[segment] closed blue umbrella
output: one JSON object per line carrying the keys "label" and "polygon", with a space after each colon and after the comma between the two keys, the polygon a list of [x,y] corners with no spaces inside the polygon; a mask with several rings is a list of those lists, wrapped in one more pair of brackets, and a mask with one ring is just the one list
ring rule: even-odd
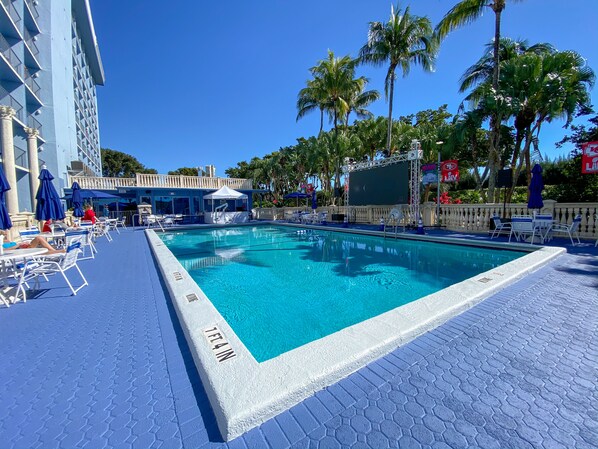
{"label": "closed blue umbrella", "polygon": [[311,204],[312,210],[313,210],[317,209],[318,205],[317,204],[317,198],[315,190],[314,190],[312,194],[312,199]]}
{"label": "closed blue umbrella", "polygon": [[530,193],[528,203],[528,209],[541,209],[543,206],[543,202],[541,193],[544,188],[542,173],[542,169],[539,164],[535,164],[532,170],[532,178],[529,187],[529,191]]}
{"label": "closed blue umbrella", "polygon": [[0,229],[6,230],[12,227],[12,223],[10,217],[6,208],[4,195],[6,191],[10,190],[11,188],[6,179],[3,169],[0,169]]}
{"label": "closed blue umbrella", "polygon": [[84,217],[84,212],[82,207],[83,201],[81,194],[81,190],[79,185],[76,181],[71,185],[72,193],[72,201],[74,210],[73,211],[73,215],[76,217]]}
{"label": "closed blue umbrella", "polygon": [[54,178],[46,168],[43,168],[40,173],[39,178],[41,181],[36,195],[37,203],[35,215],[37,220],[61,220],[65,218],[65,213],[58,194],[52,183]]}

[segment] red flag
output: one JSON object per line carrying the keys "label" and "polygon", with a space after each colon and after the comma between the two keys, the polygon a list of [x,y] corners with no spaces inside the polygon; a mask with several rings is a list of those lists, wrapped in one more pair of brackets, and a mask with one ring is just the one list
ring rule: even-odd
{"label": "red flag", "polygon": [[459,182],[459,177],[458,160],[449,160],[441,162],[441,181],[446,183],[449,182]]}
{"label": "red flag", "polygon": [[582,174],[598,174],[598,141],[593,141],[582,144]]}

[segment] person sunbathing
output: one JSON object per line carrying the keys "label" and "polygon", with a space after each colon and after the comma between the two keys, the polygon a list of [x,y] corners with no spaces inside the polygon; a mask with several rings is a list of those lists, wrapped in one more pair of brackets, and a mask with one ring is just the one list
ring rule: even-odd
{"label": "person sunbathing", "polygon": [[[59,249],[57,249],[51,245],[42,237],[37,236],[29,242],[20,242],[8,241],[3,243],[4,250],[26,249],[29,248],[44,248],[48,250],[48,254],[63,253],[66,251]],[[0,231],[0,235],[7,237],[6,231]]]}

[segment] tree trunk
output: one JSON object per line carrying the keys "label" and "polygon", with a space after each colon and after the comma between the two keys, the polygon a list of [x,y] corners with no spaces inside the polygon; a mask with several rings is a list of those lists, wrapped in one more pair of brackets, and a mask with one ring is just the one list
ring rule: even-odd
{"label": "tree trunk", "polygon": [[507,202],[511,202],[514,191],[516,186],[515,184],[518,179],[520,174],[523,167],[523,162],[525,161],[529,164],[528,159],[529,161],[529,149],[531,145],[532,130],[528,127],[525,132],[525,143],[520,155],[519,159],[519,163],[514,171],[514,178],[515,182],[513,187],[509,190],[509,194],[507,198]]}
{"label": "tree trunk", "polygon": [[515,146],[511,160],[510,166],[509,166],[512,171],[512,183],[511,187],[507,189],[506,197],[508,202],[510,202],[514,192],[516,186],[517,180],[516,168],[517,162],[521,153],[521,144],[523,141],[524,131],[518,129],[517,132]]}
{"label": "tree trunk", "polygon": [[391,66],[389,71],[390,81],[389,103],[388,126],[387,137],[387,141],[386,150],[390,156],[391,141],[392,127],[392,113],[393,107],[394,85],[394,77],[395,67]]}
{"label": "tree trunk", "polygon": [[429,201],[429,197],[431,188],[431,184],[427,184],[425,188],[424,195],[424,202],[428,202]]}
{"label": "tree trunk", "polygon": [[[488,166],[489,170],[488,191],[488,196],[490,200],[495,202],[495,184],[498,165],[498,157],[500,134],[500,119],[499,114],[497,111],[491,118],[491,139],[489,151],[489,157]],[[499,94],[499,67],[500,59],[499,50],[500,38],[501,14],[504,7],[504,0],[494,0],[493,9],[495,13],[494,61],[492,85],[496,96]]]}
{"label": "tree trunk", "polygon": [[485,176],[487,169],[487,167],[485,171],[483,176],[480,176],[479,172],[479,168],[477,160],[477,140],[474,132],[471,138],[472,165],[474,178],[476,182],[476,190],[480,192],[483,201],[486,202],[487,197],[483,189],[483,179]]}
{"label": "tree trunk", "polygon": [[322,133],[323,129],[324,111],[324,109],[322,108],[320,108],[321,115],[320,120],[320,125],[319,136]]}

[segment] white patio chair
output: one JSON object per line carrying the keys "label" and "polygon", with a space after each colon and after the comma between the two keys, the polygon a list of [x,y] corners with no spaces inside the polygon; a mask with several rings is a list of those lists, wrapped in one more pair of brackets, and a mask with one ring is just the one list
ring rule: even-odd
{"label": "white patio chair", "polygon": [[110,226],[107,221],[103,220],[96,222],[96,223],[93,228],[93,230],[94,238],[105,237],[110,242],[114,241],[110,233]]}
{"label": "white patio chair", "polygon": [[116,222],[116,228],[121,227],[125,229],[127,229],[126,222],[126,218],[127,217],[123,216],[119,218],[118,218]]}
{"label": "white patio chair", "polygon": [[301,222],[301,212],[299,211],[293,211],[288,217],[288,221],[290,222],[297,223]]}
{"label": "white patio chair", "polygon": [[165,227],[171,227],[175,225],[175,217],[172,215],[165,215],[162,221],[162,225]]}
{"label": "white patio chair", "polygon": [[40,229],[36,227],[32,227],[27,229],[19,230],[19,235],[21,243],[22,242],[28,242],[32,240],[38,235],[40,234]]}
{"label": "white patio chair", "polygon": [[162,220],[163,218],[153,214],[149,214],[149,215],[144,216],[143,221],[144,219],[144,225],[148,228],[152,228],[150,227],[156,226],[160,227],[161,230],[164,231],[164,229],[162,225]]}
{"label": "white patio chair", "polygon": [[322,212],[318,213],[318,219],[317,217],[318,223],[319,224],[325,224],[327,223],[328,211],[320,211]]}
{"label": "white patio chair", "polygon": [[548,214],[535,214],[533,221],[534,227],[536,234],[540,239],[542,244],[551,239],[551,236],[553,224],[553,219],[552,215]]}
{"label": "white patio chair", "polygon": [[511,239],[514,235],[517,242],[518,241],[523,238],[527,236],[531,236],[530,244],[532,244],[534,240],[535,235],[535,231],[533,223],[533,218],[530,216],[516,216],[518,215],[512,217],[511,222],[511,230],[509,236],[509,244],[511,241]]}
{"label": "white patio chair", "polygon": [[[27,282],[31,280],[35,280],[36,288],[39,288],[39,278],[53,274],[60,273],[68,285],[74,296],[82,288],[88,285],[87,281],[77,264],[77,258],[80,252],[81,242],[74,238],[67,247],[66,252],[62,254],[54,254],[37,258],[26,263],[21,275],[18,286],[18,291],[22,291],[24,297],[25,296],[24,289]],[[75,289],[66,274],[67,271],[74,268],[78,272],[84,283]]]}
{"label": "white patio chair", "polygon": [[502,222],[501,218],[497,216],[493,216],[492,219],[494,223],[495,227],[495,228],[490,238],[492,239],[499,236],[503,231],[508,231],[510,234],[511,228],[511,224]]}
{"label": "white patio chair", "polygon": [[570,239],[573,246],[576,246],[573,239],[573,235],[575,234],[578,244],[581,244],[579,237],[579,229],[581,222],[581,215],[578,214],[573,220],[570,225],[564,224],[559,223],[552,226],[552,230],[553,234],[556,233],[564,234],[568,235]]}
{"label": "white patio chair", "polygon": [[312,224],[314,220],[314,215],[317,216],[317,215],[311,213],[303,212],[301,215],[301,216],[300,220],[302,224]]}
{"label": "white patio chair", "polygon": [[[94,259],[97,252],[97,250],[93,242],[93,234],[91,229],[72,229],[65,232],[66,244],[67,247],[74,239],[78,237],[83,237],[79,240],[81,244],[81,252],[78,258],[79,260]],[[88,248],[89,250],[89,255],[86,255]]]}
{"label": "white patio chair", "polygon": [[384,229],[383,227],[384,236],[386,236],[387,228],[393,229],[395,235],[397,234],[398,228],[402,221],[403,231],[405,233],[405,218],[403,213],[400,208],[392,208],[388,216],[384,222]]}
{"label": "white patio chair", "polygon": [[106,228],[107,231],[116,231],[119,235],[120,233],[119,229],[118,231],[117,221],[119,221],[115,218],[107,218],[109,219],[102,220],[102,222]]}

